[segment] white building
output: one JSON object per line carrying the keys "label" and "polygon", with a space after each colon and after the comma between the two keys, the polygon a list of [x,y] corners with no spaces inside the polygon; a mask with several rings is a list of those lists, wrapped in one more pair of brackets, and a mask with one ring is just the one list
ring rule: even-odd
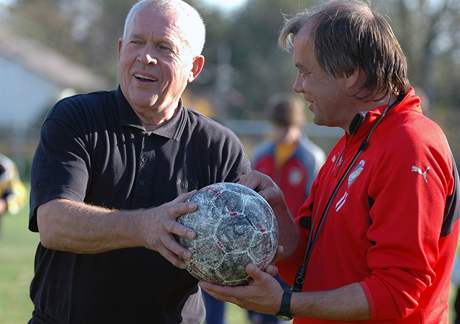
{"label": "white building", "polygon": [[53,103],[65,93],[76,91],[98,90],[107,88],[107,81],[91,72],[87,68],[70,61],[62,55],[53,50],[47,48],[35,41],[18,36],[0,24],[0,128],[14,128],[17,132],[26,129],[43,114],[43,110]]}

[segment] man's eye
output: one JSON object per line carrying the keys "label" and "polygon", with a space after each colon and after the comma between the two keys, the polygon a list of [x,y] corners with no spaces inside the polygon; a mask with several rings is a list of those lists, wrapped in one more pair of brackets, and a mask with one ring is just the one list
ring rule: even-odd
{"label": "man's eye", "polygon": [[173,51],[171,47],[167,45],[161,44],[157,47],[162,50],[171,52]]}

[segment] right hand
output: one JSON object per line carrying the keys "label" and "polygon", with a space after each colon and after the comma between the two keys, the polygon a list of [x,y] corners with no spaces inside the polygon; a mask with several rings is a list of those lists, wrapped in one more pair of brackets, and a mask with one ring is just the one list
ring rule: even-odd
{"label": "right hand", "polygon": [[176,221],[182,215],[193,212],[197,209],[197,205],[186,200],[195,192],[181,194],[174,200],[154,208],[144,210],[141,225],[141,229],[144,246],[159,253],[170,262],[177,267],[181,268],[185,268],[185,262],[191,258],[191,253],[177,242],[173,235],[181,236],[191,240],[195,238],[195,233],[191,230]]}

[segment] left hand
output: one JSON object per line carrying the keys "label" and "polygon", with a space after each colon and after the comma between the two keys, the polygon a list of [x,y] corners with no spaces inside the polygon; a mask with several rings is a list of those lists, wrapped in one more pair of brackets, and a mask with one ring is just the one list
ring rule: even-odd
{"label": "left hand", "polygon": [[241,307],[258,312],[269,314],[276,314],[279,310],[283,293],[283,289],[278,282],[272,275],[276,274],[276,269],[268,268],[266,273],[253,264],[246,265],[246,272],[252,279],[248,285],[232,287],[228,286],[222,286],[202,281],[199,283],[200,287],[215,298],[233,303]]}

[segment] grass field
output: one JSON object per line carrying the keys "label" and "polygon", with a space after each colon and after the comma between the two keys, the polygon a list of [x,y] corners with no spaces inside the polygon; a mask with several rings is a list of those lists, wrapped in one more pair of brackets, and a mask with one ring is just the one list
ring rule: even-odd
{"label": "grass field", "polygon": [[28,217],[25,209],[17,215],[5,215],[1,221],[0,246],[0,323],[5,324],[13,324],[26,323],[30,317],[32,306],[28,296],[28,291],[33,272],[33,262],[36,243],[38,239],[37,235],[27,230]]}
{"label": "grass field", "polygon": [[[36,245],[38,241],[38,235],[27,230],[27,225],[28,221],[27,210],[24,210],[17,215],[6,215],[2,220],[0,238],[0,324],[25,324],[30,318],[32,309],[32,305],[28,296],[29,285],[33,272],[33,262]],[[226,312],[227,324],[249,324],[246,318],[246,313],[236,306],[232,304],[227,304]]]}

